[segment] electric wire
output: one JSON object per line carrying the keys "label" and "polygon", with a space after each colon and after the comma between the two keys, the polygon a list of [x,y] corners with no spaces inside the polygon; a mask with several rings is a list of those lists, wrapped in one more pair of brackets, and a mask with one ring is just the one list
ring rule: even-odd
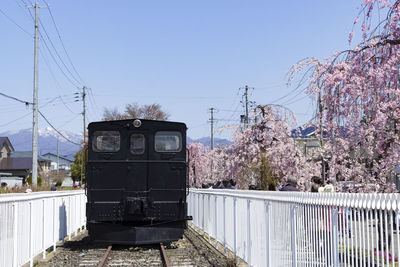
{"label": "electric wire", "polygon": [[[54,81],[58,88],[62,91],[64,91],[59,82],[56,78],[54,73],[50,66],[50,65],[45,56],[44,56],[42,52],[41,55],[44,60],[45,64],[47,67]],[[62,103],[65,107],[68,110],[72,113],[74,114],[78,114],[76,112],[72,111],[72,110],[65,102],[62,96],[60,95],[59,97]]]}
{"label": "electric wire", "polygon": [[79,89],[80,89],[80,86],[76,84],[76,83],[72,81],[70,77],[68,77],[68,76],[61,67],[59,63],[57,61],[55,57],[51,51],[47,43],[43,37],[40,30],[39,29],[39,34],[42,39],[42,42],[45,46],[51,57],[56,65],[63,75],[68,81],[70,83],[75,87]]}
{"label": "electric wire", "polygon": [[[55,46],[53,42],[48,34],[46,29],[40,18],[39,19],[39,23],[45,34],[45,35],[49,41],[51,46],[53,49],[56,55],[66,70],[75,81],[78,84],[80,84],[80,81],[75,77],[67,66],[62,58],[58,52],[58,51]],[[43,36],[42,37],[43,39]],[[44,42],[44,39],[43,40]]]}
{"label": "electric wire", "polygon": [[[72,81],[70,77],[68,77],[61,67],[59,63],[57,61],[50,49],[42,34],[40,28],[39,30],[39,34],[46,48],[54,62],[57,66],[65,78],[75,87],[80,88],[79,86]],[[35,19],[30,9],[28,9],[29,14],[33,22],[35,22]],[[20,0],[27,6],[28,6],[24,0]],[[40,18],[39,21],[43,28],[43,24],[40,22]]]}
{"label": "electric wire", "polygon": [[33,35],[26,30],[16,22],[10,17],[1,9],[0,8],[0,13],[16,26],[21,30],[32,38],[33,38]]}
{"label": "electric wire", "polygon": [[[29,19],[30,21],[30,17],[27,11],[26,12],[26,8],[23,8],[20,3],[19,0],[15,0],[16,3],[21,10],[23,10],[23,12]],[[24,2],[25,6],[27,6],[24,1],[21,2]],[[33,35],[32,36],[33,38]]]}
{"label": "electric wire", "polygon": [[33,103],[19,99],[15,97],[5,94],[0,92],[0,95],[7,98],[17,101],[26,105],[27,106],[31,104],[33,104]]}
{"label": "electric wire", "polygon": [[81,146],[81,144],[77,143],[72,141],[66,137],[58,130],[50,123],[48,119],[44,116],[40,110],[38,110],[38,112],[42,117],[49,125],[52,128],[62,137],[67,141],[71,143],[76,145]]}
{"label": "electric wire", "polygon": [[59,31],[53,15],[51,11],[50,7],[47,2],[48,1],[43,0],[44,2],[48,7],[48,11],[52,20],[54,26],[59,39],[65,53],[69,62],[77,76],[83,84],[86,84],[79,73],[76,69],[69,55],[69,54],[66,49],[63,41],[61,37],[61,35]]}
{"label": "electric wire", "polygon": [[32,114],[32,112],[28,112],[30,113],[27,113],[24,115],[15,119],[4,124],[1,124],[0,127],[4,127],[9,125],[17,121],[26,117],[27,117],[27,116]]}
{"label": "electric wire", "polygon": [[90,88],[88,88],[89,93],[93,102],[94,102],[94,105],[97,111],[97,112],[101,113],[101,112],[97,104],[95,97],[93,93],[93,90]]}

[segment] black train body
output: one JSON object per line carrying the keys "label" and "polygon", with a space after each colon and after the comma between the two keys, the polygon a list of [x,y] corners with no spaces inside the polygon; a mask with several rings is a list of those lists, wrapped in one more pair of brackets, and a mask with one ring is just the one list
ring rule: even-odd
{"label": "black train body", "polygon": [[187,205],[186,201],[187,179],[186,148],[186,125],[182,123],[146,120],[120,120],[116,121],[93,122],[89,124],[88,158],[86,167],[87,187],[87,227],[91,238],[96,241],[101,241],[114,244],[130,244],[135,245],[177,241],[181,238],[187,225]]}

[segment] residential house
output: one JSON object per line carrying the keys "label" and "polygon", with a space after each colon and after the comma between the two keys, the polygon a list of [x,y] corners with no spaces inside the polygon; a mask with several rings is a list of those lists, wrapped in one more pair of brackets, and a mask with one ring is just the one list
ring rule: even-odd
{"label": "residential house", "polygon": [[65,173],[70,173],[71,167],[71,166],[74,162],[74,160],[63,156],[58,156],[55,154],[51,153],[47,153],[40,156],[51,161],[50,170],[53,171],[59,171]]}
{"label": "residential house", "polygon": [[[51,164],[51,160],[48,159],[39,155],[38,156],[38,172],[46,173],[50,171]],[[32,165],[32,151],[15,151],[11,153],[10,153],[9,157],[11,158],[18,159],[29,159]]]}
{"label": "residential house", "polygon": [[[292,136],[295,140],[296,141],[296,145],[304,154],[308,159],[312,159],[316,160],[316,159],[320,158],[319,147],[320,149],[320,139],[316,136],[315,131],[316,130],[314,126],[310,126],[304,129],[300,127],[299,129],[293,130],[292,131]],[[326,133],[324,133],[324,137],[323,142],[326,137]]]}
{"label": "residential house", "polygon": [[10,153],[14,151],[14,149],[11,143],[8,138],[9,137],[0,137],[0,161],[2,158],[6,158],[8,157]]}
{"label": "residential house", "polygon": [[0,137],[0,172],[9,173],[9,175],[22,177],[25,178],[31,173],[32,163],[32,159],[20,158],[11,158],[10,155],[15,152],[13,147],[8,137]]}

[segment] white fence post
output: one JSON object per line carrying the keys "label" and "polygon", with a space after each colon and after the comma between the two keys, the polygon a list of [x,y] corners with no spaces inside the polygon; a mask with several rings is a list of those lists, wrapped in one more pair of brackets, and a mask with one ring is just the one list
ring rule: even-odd
{"label": "white fence post", "polygon": [[223,236],[224,250],[224,254],[226,257],[226,203],[225,205],[226,201],[226,196],[224,196],[223,199],[223,234],[224,238]]}
{"label": "white fence post", "polygon": [[33,267],[33,220],[32,205],[32,201],[30,201],[29,204],[30,220],[29,219],[30,223],[29,246],[29,255],[30,267]]}
{"label": "white fence post", "polygon": [[68,218],[67,229],[68,239],[70,242],[71,238],[72,231],[71,218],[71,198],[69,195],[68,200]]}
{"label": "white fence post", "polygon": [[265,205],[265,218],[266,236],[266,265],[267,267],[271,267],[270,257],[271,252],[270,243],[270,227],[269,208],[269,203],[266,199],[264,203]]}
{"label": "white fence post", "polygon": [[[208,216],[210,219],[211,215],[211,197],[212,196],[208,195]],[[211,244],[211,240],[210,233],[208,233],[208,240]],[[209,224],[208,225],[209,227]]]}
{"label": "white fence post", "polygon": [[[62,208],[63,206],[62,213],[63,219],[65,222],[65,224],[60,225],[60,232],[61,236],[60,237],[62,240],[62,246],[64,246],[65,242],[65,236],[67,233],[66,227],[67,227],[66,207],[65,203],[66,203],[64,198],[62,198]],[[62,228],[62,233],[61,230],[61,226]],[[60,210],[59,212],[61,212]],[[60,214],[59,216],[61,216]],[[65,226],[65,230],[64,228]]]}
{"label": "white fence post", "polygon": [[234,234],[233,238],[234,240],[234,253],[235,259],[236,261],[237,253],[237,244],[236,246],[237,240],[237,232],[236,211],[236,202],[237,200],[235,196],[233,199],[233,218],[234,230]]}
{"label": "white fence post", "polygon": [[55,204],[56,198],[53,198],[53,251],[56,251],[56,241],[57,243],[56,236],[56,208]]}
{"label": "white fence post", "polygon": [[75,234],[75,238],[77,236],[78,232],[77,222],[79,217],[78,215],[77,217],[77,212],[75,211],[78,211],[77,206],[77,197],[75,196],[73,196],[74,210],[73,209],[74,213],[74,221],[73,225]]}
{"label": "white fence post", "polygon": [[332,207],[331,211],[332,215],[331,218],[332,216],[333,235],[333,258],[333,262],[335,267],[339,266],[339,258],[338,237],[338,211],[336,207]]}
{"label": "white fence post", "polygon": [[13,228],[13,267],[17,267],[17,262],[18,244],[18,202],[14,202],[13,204],[13,208],[14,214],[13,212],[14,217],[13,219],[14,223]]}
{"label": "white fence post", "polygon": [[199,197],[200,199],[200,194],[195,195],[197,196],[196,199],[196,209],[197,213],[196,218],[197,231],[200,232],[200,204]]}
{"label": "white fence post", "polygon": [[251,225],[250,227],[251,219],[251,214],[250,210],[251,206],[251,201],[249,198],[247,201],[247,237],[248,255],[247,262],[249,266],[252,266],[251,261]]}
{"label": "white fence post", "polygon": [[45,233],[46,232],[45,229],[45,199],[43,199],[42,202],[42,233],[42,258],[45,259],[46,257],[45,238],[46,236]]}
{"label": "white fence post", "polygon": [[296,220],[295,215],[296,217],[296,210],[295,212],[296,206],[295,204],[291,204],[291,240],[292,258],[292,267],[297,267],[297,263],[296,238]]}
{"label": "white fence post", "polygon": [[205,235],[204,221],[205,217],[204,219],[205,215],[204,200],[204,195],[202,195],[202,203],[201,207],[202,213],[202,225],[203,235],[202,235],[204,239]]}
{"label": "white fence post", "polygon": [[215,247],[218,248],[217,231],[217,198],[218,197],[214,196],[215,203],[214,207],[215,217],[215,222],[214,226],[215,234]]}

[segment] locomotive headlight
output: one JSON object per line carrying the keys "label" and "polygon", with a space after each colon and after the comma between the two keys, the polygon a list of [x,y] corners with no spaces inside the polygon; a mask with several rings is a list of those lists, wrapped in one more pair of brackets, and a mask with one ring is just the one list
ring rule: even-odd
{"label": "locomotive headlight", "polygon": [[141,121],[137,119],[136,120],[135,119],[133,123],[134,127],[136,127],[137,128],[141,126]]}

